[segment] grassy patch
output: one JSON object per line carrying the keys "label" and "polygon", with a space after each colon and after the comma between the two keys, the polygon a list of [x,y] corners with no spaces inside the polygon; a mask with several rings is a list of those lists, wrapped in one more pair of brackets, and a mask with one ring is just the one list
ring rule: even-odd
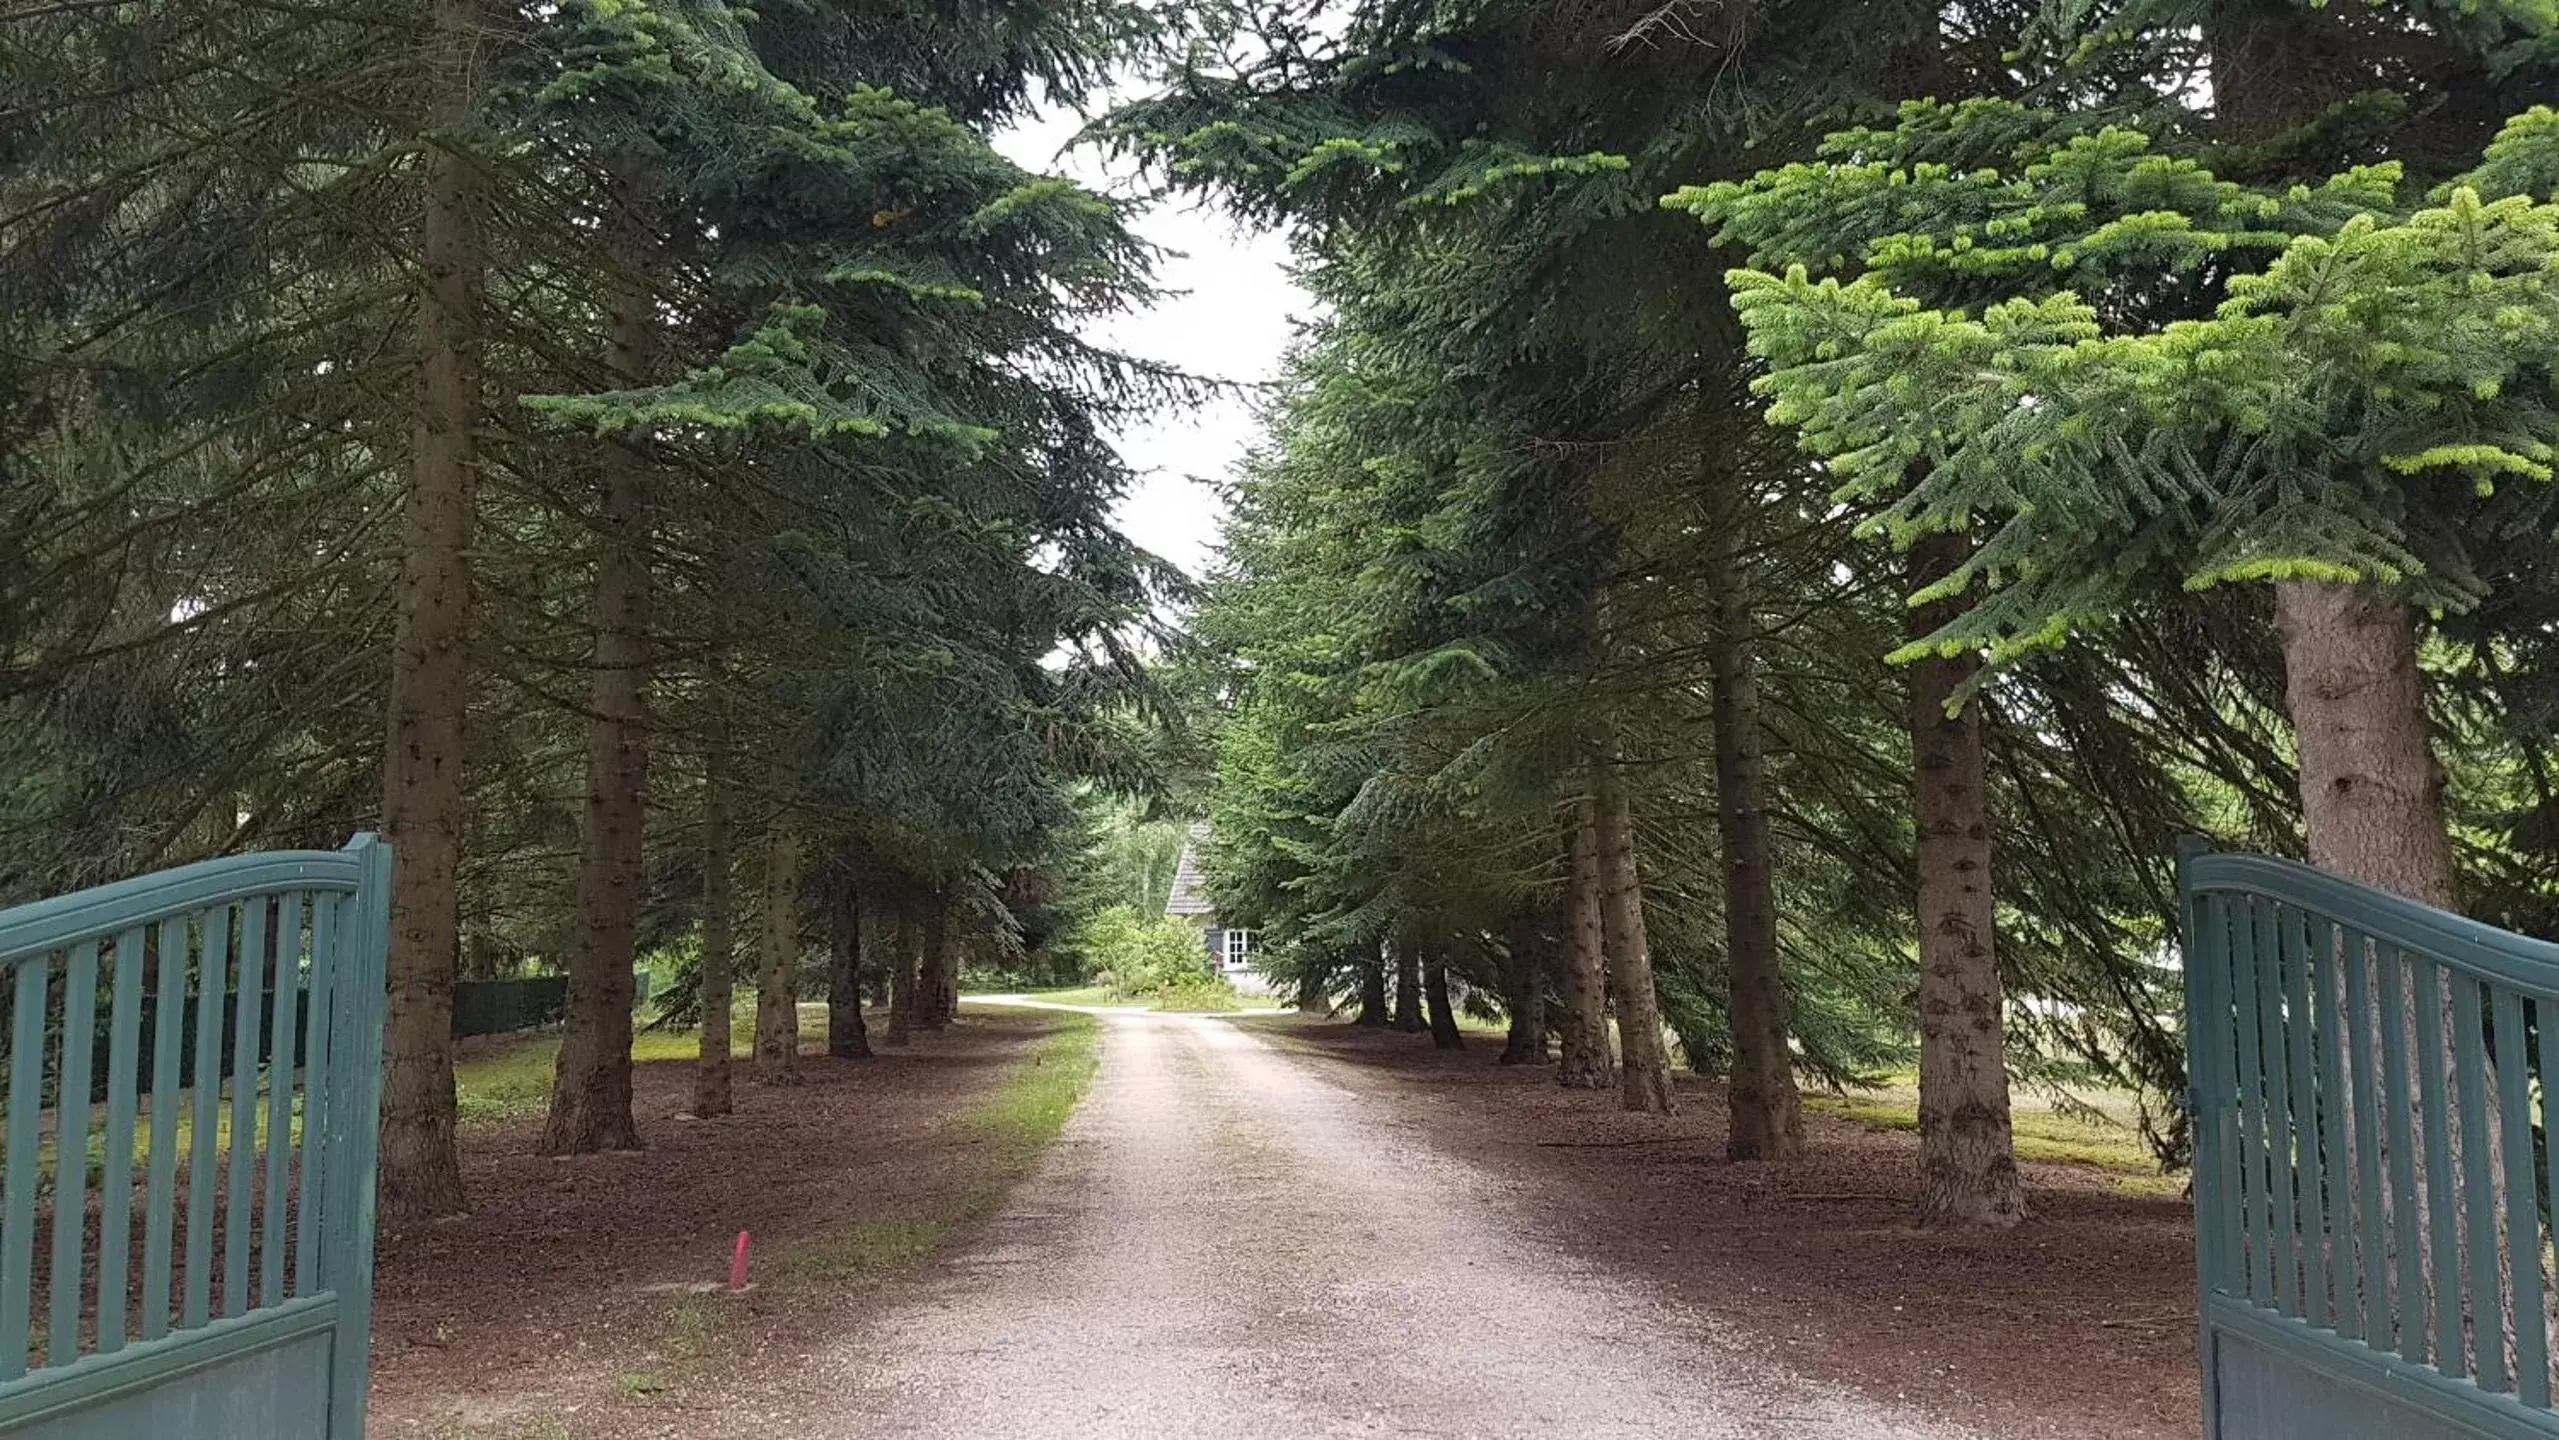
{"label": "grassy patch", "polygon": [[[2060,1111],[2042,1097],[2020,1093],[2013,1101],[2012,1116],[2016,1153],[2021,1160],[2086,1165],[2106,1171],[2122,1190],[2144,1194],[2177,1194],[2183,1185],[2179,1178],[2162,1174],[2153,1155],[2130,1124],[2115,1118],[2096,1118]],[[1918,1130],[1918,1103],[1915,1078],[1897,1077],[1896,1082],[1880,1090],[1839,1095],[1807,1094],[1803,1101],[1808,1110],[1855,1121],[1874,1129],[1907,1132]]]}
{"label": "grassy patch", "polygon": [[[1060,1023],[1032,1044],[1024,1058],[1014,1066],[993,1095],[960,1117],[959,1124],[964,1135],[1002,1147],[1011,1161],[1026,1162],[1057,1135],[1088,1087],[1097,1066],[1098,1025],[1092,1017],[1070,1013],[1056,1017]],[[1019,1174],[1007,1174],[1002,1181],[1008,1186]]]}
{"label": "grassy patch", "polygon": [[1100,985],[1024,992],[1024,997],[1052,1004],[1086,1007],[1131,1009],[1178,1013],[1222,1013],[1240,1011],[1268,1012],[1289,1009],[1288,1002],[1276,996],[1240,994],[1224,987],[1214,987],[1204,983],[1198,990],[1166,991],[1148,997],[1130,998]]}
{"label": "grassy patch", "polygon": [[705,1296],[689,1296],[675,1300],[670,1306],[666,1324],[667,1335],[666,1348],[671,1358],[687,1362],[702,1359],[717,1352],[728,1332],[730,1323],[728,1312],[717,1299]]}
{"label": "grassy patch", "polygon": [[1160,988],[1146,997],[1155,1010],[1174,1013],[1229,1013],[1245,1008],[1247,1001],[1231,984],[1221,977]]}
{"label": "grassy patch", "polygon": [[[191,1087],[171,1092],[167,1097],[139,1096],[131,1149],[133,1172],[138,1178],[148,1172],[157,1107],[166,1105],[173,1129],[172,1152],[182,1173],[191,1167],[195,1144],[195,1092]],[[69,1112],[75,1123],[85,1117],[84,1184],[93,1189],[101,1184],[106,1170],[108,1106],[96,1104]],[[254,1092],[246,1148],[257,1152],[274,1139],[270,1072],[261,1071]],[[63,1141],[56,1129],[65,1123],[63,1110],[44,1111],[44,1127],[39,1138],[37,1172],[40,1184],[48,1189],[54,1184]],[[233,1146],[233,1088],[227,1077],[218,1093],[212,1148],[226,1166]],[[287,1144],[299,1145],[304,1127],[305,1095],[297,1088],[288,1097]],[[6,1162],[6,1146],[0,1146],[0,1165]]]}
{"label": "grassy patch", "polygon": [[[495,1123],[543,1114],[549,1102],[559,1038],[555,1033],[494,1040],[471,1046],[456,1062],[457,1115],[462,1123]],[[699,1054],[699,1039],[696,1030],[662,1028],[637,1032],[633,1042],[633,1062],[691,1061]],[[741,1060],[753,1058],[754,1002],[750,995],[739,1002],[732,1016],[732,1056]],[[825,1006],[804,1004],[800,1008],[802,1053],[822,1052],[825,1041]]]}
{"label": "grassy patch", "polygon": [[556,1037],[538,1037],[491,1046],[456,1062],[457,1116],[463,1124],[503,1121],[541,1113],[548,1103],[558,1042]]}
{"label": "grassy patch", "polygon": [[944,1240],[948,1227],[934,1220],[867,1220],[797,1243],[780,1254],[771,1271],[778,1283],[800,1285],[852,1286],[892,1273],[931,1254]]}
{"label": "grassy patch", "polygon": [[1070,988],[1041,990],[1026,992],[1026,997],[1054,1004],[1093,1007],[1126,1007],[1131,1003],[1120,999],[1102,986],[1083,986]]}
{"label": "grassy patch", "polygon": [[1074,1013],[1040,1012],[1047,1029],[1007,1071],[994,1093],[952,1120],[957,1138],[989,1146],[998,1155],[993,1175],[957,1199],[947,1215],[863,1220],[796,1242],[776,1256],[771,1274],[784,1285],[845,1288],[861,1286],[914,1267],[935,1253],[958,1227],[990,1216],[1047,1145],[1055,1139],[1087,1089],[1097,1066],[1098,1024],[1092,1017]]}

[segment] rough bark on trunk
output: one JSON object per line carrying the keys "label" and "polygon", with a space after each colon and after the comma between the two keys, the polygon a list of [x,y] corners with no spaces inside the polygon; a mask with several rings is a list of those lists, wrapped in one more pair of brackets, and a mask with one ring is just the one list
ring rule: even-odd
{"label": "rough bark on trunk", "polygon": [[1787,1005],[1779,946],[1767,797],[1767,779],[1757,675],[1757,621],[1742,551],[1746,517],[1736,505],[1715,548],[1709,580],[1714,595],[1715,623],[1709,649],[1713,676],[1713,732],[1727,940],[1728,1013],[1732,1048],[1727,1155],[1732,1160],[1779,1160],[1801,1156],[1804,1144],[1799,1094],[1793,1072]]}
{"label": "rough bark on trunk", "polygon": [[2453,866],[2444,801],[2445,777],[2431,747],[2412,619],[2405,605],[2372,586],[2295,581],[2276,585],[2277,619],[2286,664],[2288,708],[2298,736],[2301,793],[2309,862],[2348,879],[2447,909],[2453,901]]}
{"label": "rough bark on trunk", "polygon": [[1602,915],[1599,859],[1587,800],[1576,804],[1568,829],[1570,927],[1564,954],[1565,1022],[1561,1031],[1558,1083],[1568,1088],[1601,1090],[1617,1084],[1617,1074],[1609,1043],[1607,1016],[1607,953]]}
{"label": "rough bark on trunk", "polygon": [[830,911],[831,928],[829,962],[827,1054],[837,1058],[869,1058],[872,1054],[862,1007],[863,937],[864,905],[850,859],[839,865]]}
{"label": "rough bark on trunk", "polygon": [[1621,1057],[1621,1093],[1625,1110],[1669,1114],[1677,1108],[1654,988],[1630,801],[1613,776],[1601,770],[1593,824],[1601,874],[1601,905],[1610,982],[1616,997]]}
{"label": "rough bark on trunk", "polygon": [[891,912],[890,998],[886,1040],[890,1045],[904,1045],[910,1040],[915,1024],[916,993],[918,985],[917,925],[910,900],[901,893]]}
{"label": "rough bark on trunk", "polygon": [[706,794],[702,841],[702,944],[699,981],[701,1011],[692,1113],[703,1118],[729,1114],[733,1111],[734,891],[733,827],[724,736],[714,742],[705,771]]}
{"label": "rough bark on trunk", "polygon": [[[584,812],[564,1027],[549,1114],[539,1144],[540,1153],[554,1155],[638,1148],[640,1142],[630,1103],[635,944],[645,836],[645,797],[650,755],[645,693],[649,675],[651,464],[635,436],[606,443],[599,557],[591,602],[596,630],[588,725],[589,791]],[[654,296],[645,281],[654,234],[642,210],[650,179],[639,165],[616,166],[611,246],[620,268],[610,300],[609,368],[627,384],[646,383],[658,344]]]}
{"label": "rough bark on trunk", "polygon": [[936,1030],[946,1027],[956,1011],[957,927],[952,922],[950,895],[946,888],[938,888],[930,894],[924,922],[915,1023],[922,1028]]}
{"label": "rough bark on trunk", "polygon": [[1384,960],[1381,952],[1364,960],[1360,968],[1360,1007],[1355,1023],[1363,1027],[1384,1028],[1389,1022],[1389,1017]]}
{"label": "rough bark on trunk", "polygon": [[[1916,913],[1919,950],[1921,1217],[1924,1223],[2007,1228],[2023,1220],[2027,1204],[2014,1152],[2009,1085],[2005,1069],[2003,1000],[1995,939],[1996,911],[1981,705],[1972,701],[1950,718],[1946,704],[1977,669],[1977,661],[1966,657],[1922,659],[1910,671],[1918,882]],[[1962,563],[1968,543],[1959,535],[1924,538],[1910,553],[1908,585],[1913,592],[1936,583]],[[1909,620],[1913,636],[1931,633],[1951,618],[1948,604],[1914,609]]]}
{"label": "rough bark on trunk", "polygon": [[768,831],[763,883],[754,1078],[763,1085],[792,1085],[800,1082],[798,1003],[800,924],[801,837],[796,817],[786,810],[775,817]]}
{"label": "rough bark on trunk", "polygon": [[1454,1050],[1463,1049],[1463,1040],[1452,1006],[1444,952],[1436,943],[1427,951],[1424,961],[1423,984],[1430,1032],[1435,1049]]}
{"label": "rough bark on trunk", "polygon": [[1390,1028],[1400,1033],[1423,1033],[1428,1027],[1422,1008],[1421,989],[1421,964],[1419,950],[1409,943],[1400,941],[1395,946],[1395,989]]}
{"label": "rough bark on trunk", "polygon": [[1533,910],[1517,916],[1510,928],[1503,975],[1505,984],[1504,1002],[1510,1023],[1499,1062],[1504,1065],[1543,1064],[1547,1059],[1545,1002],[1546,940],[1542,918]]}
{"label": "rough bark on trunk", "polygon": [[[2412,617],[2405,605],[2373,586],[2294,581],[2276,584],[2276,617],[2285,660],[2287,707],[2296,730],[2307,857],[2313,865],[2350,880],[2448,910],[2453,905],[2454,871],[2443,796],[2445,777],[2431,747]],[[2476,1143],[2487,1151],[2485,1174],[2503,1173],[2501,1106],[2492,1082],[2475,1127],[2468,1116],[2446,1136],[2447,1171],[2457,1186],[2466,1172],[2465,1149]],[[2449,974],[2437,979],[2438,1056],[2447,1095],[2459,1092],[2459,1047]],[[2499,1294],[2497,1320],[2472,1316],[2474,1348],[2501,1343],[2483,1330],[2497,1325],[2509,1358],[2517,1349],[2512,1297]],[[2410,1165],[2419,1183],[2410,1203],[2415,1234],[2431,1234],[2431,1162],[2421,1150]],[[2398,999],[2407,1034],[2421,1034],[2420,984],[2412,978]],[[2473,1236],[2467,1206],[2454,1206],[2455,1255],[2484,1242]],[[2502,1205],[2486,1244],[2502,1253],[2508,1246]],[[2411,1134],[2423,1136],[2427,1123],[2411,1086]],[[2388,1143],[2381,1136],[2349,1135],[2349,1150]],[[2431,1282],[2424,1301],[2429,1309],[2445,1302]]]}
{"label": "rough bark on trunk", "polygon": [[426,158],[411,443],[403,507],[384,778],[384,833],[394,855],[386,1044],[379,1155],[379,1206],[384,1219],[405,1222],[459,1213],[466,1207],[456,1144],[452,997],[457,951],[468,635],[478,464],[475,435],[482,404],[482,324],[487,264],[474,168],[450,140],[475,109],[483,73],[481,0],[436,0],[425,56],[433,87],[431,122],[445,135]]}

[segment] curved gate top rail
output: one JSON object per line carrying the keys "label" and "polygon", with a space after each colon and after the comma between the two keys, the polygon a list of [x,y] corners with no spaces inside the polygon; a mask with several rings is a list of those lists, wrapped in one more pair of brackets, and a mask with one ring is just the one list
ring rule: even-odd
{"label": "curved gate top rail", "polygon": [[2386,933],[2393,941],[2477,977],[2559,1000],[2559,944],[2501,929],[2458,914],[2350,882],[2307,865],[2266,856],[2190,849],[2182,861],[2187,893],[2222,892],[2266,897],[2371,933]]}
{"label": "curved gate top rail", "polygon": [[272,851],[208,860],[0,910],[0,967],[129,925],[148,923],[221,904],[292,890],[354,893],[363,886],[376,852],[388,849],[368,834],[337,850]]}
{"label": "curved gate top rail", "polygon": [[339,851],[284,851],[213,860],[0,911],[0,1056],[6,1059],[6,1118],[0,1129],[0,1433],[38,1440],[139,1436],[173,1439],[356,1440],[363,1427],[391,853],[369,834]]}
{"label": "curved gate top rail", "polygon": [[2559,1145],[2549,1144],[2546,1101],[2559,1077],[2559,948],[2276,859],[2191,849],[2181,856],[2207,1440],[2542,1440],[2559,1435],[2553,1351],[2559,1336],[2559,1268],[2552,1261],[2552,1196],[2559,1193]]}

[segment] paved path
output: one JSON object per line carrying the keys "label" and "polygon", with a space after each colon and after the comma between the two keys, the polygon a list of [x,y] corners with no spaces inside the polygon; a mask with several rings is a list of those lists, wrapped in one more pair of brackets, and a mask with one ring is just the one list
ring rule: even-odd
{"label": "paved path", "polygon": [[987,1233],[896,1313],[825,1362],[845,1420],[832,1436],[1597,1436],[1969,1440],[1969,1436],[1786,1376],[1757,1358],[1749,1338],[1651,1296],[1637,1280],[1576,1262],[1530,1237],[1495,1175],[1435,1155],[1306,1062],[1218,1019],[1107,1012],[1096,1084],[1056,1147]]}

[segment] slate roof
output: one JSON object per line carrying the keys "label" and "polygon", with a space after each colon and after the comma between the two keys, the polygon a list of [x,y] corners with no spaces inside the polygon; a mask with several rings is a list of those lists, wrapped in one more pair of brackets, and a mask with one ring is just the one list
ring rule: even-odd
{"label": "slate roof", "polygon": [[1166,907],[1166,914],[1181,917],[1214,915],[1214,907],[1204,890],[1204,878],[1201,867],[1201,852],[1210,837],[1210,828],[1206,820],[1192,823],[1180,857],[1175,878]]}

